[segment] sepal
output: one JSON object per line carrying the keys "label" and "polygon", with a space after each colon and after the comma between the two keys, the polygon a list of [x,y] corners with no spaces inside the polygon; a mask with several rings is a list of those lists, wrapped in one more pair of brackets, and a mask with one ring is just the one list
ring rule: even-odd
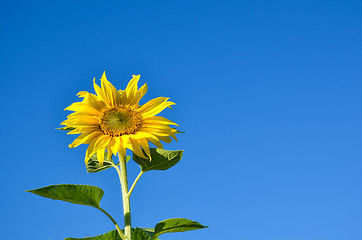
{"label": "sepal", "polygon": [[159,148],[150,148],[150,155],[148,159],[142,158],[138,156],[135,154],[133,154],[133,159],[136,163],[140,165],[142,171],[145,172],[153,170],[166,170],[172,167],[178,163],[181,159],[183,154],[183,150],[180,150],[172,151]]}

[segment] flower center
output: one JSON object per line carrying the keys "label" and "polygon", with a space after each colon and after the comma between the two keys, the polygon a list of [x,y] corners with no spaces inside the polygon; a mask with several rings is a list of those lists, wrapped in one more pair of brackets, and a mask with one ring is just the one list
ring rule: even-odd
{"label": "flower center", "polygon": [[101,131],[105,134],[115,137],[120,136],[126,134],[131,134],[137,131],[137,130],[142,124],[142,118],[140,114],[130,109],[122,107],[115,107],[107,110],[102,113],[99,119],[99,123]]}

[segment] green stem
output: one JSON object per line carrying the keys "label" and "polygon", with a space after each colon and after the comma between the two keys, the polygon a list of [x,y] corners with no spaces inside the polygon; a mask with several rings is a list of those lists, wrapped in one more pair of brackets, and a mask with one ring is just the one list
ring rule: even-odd
{"label": "green stem", "polygon": [[126,237],[122,232],[117,223],[110,214],[109,214],[103,209],[99,207],[98,209],[104,213],[114,224],[119,234],[123,240],[126,240]]}
{"label": "green stem", "polygon": [[136,184],[144,172],[142,170],[138,175],[134,182],[133,183],[127,195],[129,198],[130,196],[133,191],[133,189],[134,189]]}
{"label": "green stem", "polygon": [[115,166],[119,176],[122,190],[123,205],[124,215],[125,232],[126,238],[127,240],[131,240],[132,239],[131,232],[131,220],[130,201],[130,197],[128,194],[128,188],[127,173],[126,160],[121,158],[123,157],[119,157],[119,163],[120,167]]}

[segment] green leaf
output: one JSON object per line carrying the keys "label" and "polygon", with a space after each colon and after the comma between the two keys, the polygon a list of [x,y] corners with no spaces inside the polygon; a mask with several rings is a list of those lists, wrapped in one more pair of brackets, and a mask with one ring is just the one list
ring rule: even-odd
{"label": "green leaf", "polygon": [[88,185],[61,184],[59,185],[52,185],[41,188],[26,191],[37,195],[56,200],[60,200],[77,204],[91,206],[96,208],[100,208],[99,203],[102,198],[104,193],[102,189],[94,186]]}
{"label": "green leaf", "polygon": [[60,130],[71,131],[75,129],[74,127],[60,127],[62,128],[57,128],[55,129]]}
{"label": "green leaf", "polygon": [[71,238],[67,238],[64,240],[122,240],[122,239],[119,235],[117,231],[118,230],[113,230],[109,232],[98,236],[92,237],[79,238],[75,238],[69,237]]}
{"label": "green leaf", "polygon": [[195,230],[206,228],[208,226],[204,226],[199,223],[198,222],[182,218],[172,218],[174,219],[169,219],[162,221],[155,226],[155,234],[153,239],[158,236],[165,233],[180,232]]}
{"label": "green leaf", "polygon": [[[122,240],[117,231],[118,230],[113,230],[109,232],[98,236],[93,237],[77,238],[67,238],[64,240]],[[134,228],[136,229],[132,229],[132,240],[150,240],[153,235],[154,230],[152,229],[140,228]],[[121,231],[124,233],[124,230]]]}
{"label": "green leaf", "polygon": [[140,165],[143,172],[145,172],[153,170],[166,170],[172,167],[176,164],[181,160],[183,154],[183,150],[171,151],[158,148],[150,148],[151,158],[152,159],[145,159],[140,157],[135,154],[133,154],[133,159],[136,163]]}
{"label": "green leaf", "polygon": [[132,236],[132,240],[150,240],[153,235],[154,235],[153,232],[148,231],[143,228],[135,228],[134,230],[133,228]]}
{"label": "green leaf", "polygon": [[151,237],[153,237],[155,232],[155,229],[153,228],[140,228],[136,227],[135,230],[141,230],[146,233]]}

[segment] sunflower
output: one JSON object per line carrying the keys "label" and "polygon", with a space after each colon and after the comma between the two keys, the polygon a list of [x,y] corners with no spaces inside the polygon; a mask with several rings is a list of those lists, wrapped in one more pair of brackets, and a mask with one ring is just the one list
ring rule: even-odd
{"label": "sunflower", "polygon": [[154,98],[143,105],[138,104],[148,90],[147,83],[138,89],[138,82],[141,75],[133,75],[125,90],[117,90],[107,79],[104,72],[99,87],[93,79],[94,84],[95,94],[84,91],[79,92],[77,95],[84,100],[80,102],[75,102],[64,110],[75,111],[68,115],[67,119],[60,124],[72,130],[67,134],[81,134],[68,147],[73,148],[83,144],[89,144],[85,156],[85,162],[87,163],[90,157],[96,154],[100,164],[103,164],[104,158],[108,159],[113,155],[118,155],[124,160],[126,153],[126,149],[129,149],[141,158],[150,158],[144,155],[150,156],[149,141],[160,148],[163,148],[161,141],[168,143],[172,141],[171,137],[177,141],[175,134],[179,131],[169,126],[177,124],[163,117],[155,116],[168,107],[175,104],[165,97]]}

